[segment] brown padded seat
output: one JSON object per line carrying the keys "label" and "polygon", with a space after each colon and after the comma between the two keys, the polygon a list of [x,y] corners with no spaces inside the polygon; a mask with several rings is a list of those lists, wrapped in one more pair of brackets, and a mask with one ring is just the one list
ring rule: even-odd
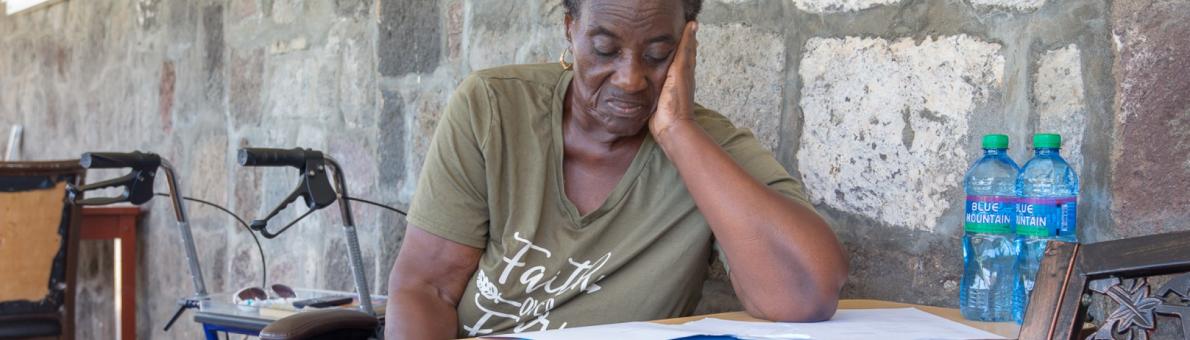
{"label": "brown padded seat", "polygon": [[264,328],[260,333],[259,338],[264,340],[332,339],[366,339],[374,336],[378,323],[377,318],[354,309],[330,308],[326,309],[297,313],[276,321]]}

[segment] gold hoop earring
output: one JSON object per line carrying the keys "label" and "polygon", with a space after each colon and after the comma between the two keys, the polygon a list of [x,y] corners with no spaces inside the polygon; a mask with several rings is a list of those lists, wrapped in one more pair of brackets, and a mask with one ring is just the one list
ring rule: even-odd
{"label": "gold hoop earring", "polygon": [[569,48],[565,48],[567,49],[564,49],[559,58],[559,63],[561,66],[563,70],[571,70],[573,67],[573,63],[569,63],[565,61],[565,56],[569,50]]}

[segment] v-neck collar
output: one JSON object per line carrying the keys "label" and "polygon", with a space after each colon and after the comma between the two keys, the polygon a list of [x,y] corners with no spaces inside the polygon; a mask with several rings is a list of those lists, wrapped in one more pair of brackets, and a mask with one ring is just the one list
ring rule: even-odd
{"label": "v-neck collar", "polygon": [[566,194],[564,172],[564,146],[562,121],[566,93],[573,77],[573,71],[567,69],[562,74],[555,88],[551,116],[551,126],[553,138],[553,152],[556,157],[553,173],[558,194],[558,201],[562,210],[570,221],[572,228],[582,229],[614,208],[624,199],[643,171],[655,144],[651,134],[646,134],[629,167],[599,207],[583,216]]}

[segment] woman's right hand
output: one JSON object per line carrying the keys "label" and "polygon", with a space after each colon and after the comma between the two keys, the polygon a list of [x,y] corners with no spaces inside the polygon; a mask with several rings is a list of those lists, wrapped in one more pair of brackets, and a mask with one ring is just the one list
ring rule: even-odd
{"label": "woman's right hand", "polygon": [[660,143],[664,134],[670,127],[683,122],[694,123],[693,117],[695,85],[695,70],[697,55],[697,41],[696,34],[698,27],[698,21],[688,21],[684,27],[681,39],[669,66],[665,80],[661,90],[656,108],[649,122],[650,131]]}

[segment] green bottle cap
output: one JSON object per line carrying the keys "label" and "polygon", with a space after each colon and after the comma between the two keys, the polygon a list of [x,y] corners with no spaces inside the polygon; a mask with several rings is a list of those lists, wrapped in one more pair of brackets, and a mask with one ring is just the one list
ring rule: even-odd
{"label": "green bottle cap", "polygon": [[982,147],[985,149],[1007,149],[1009,144],[1009,136],[1002,134],[988,134],[983,137],[982,142]]}
{"label": "green bottle cap", "polygon": [[1033,140],[1033,148],[1061,148],[1061,138],[1059,134],[1047,133],[1039,133],[1034,135]]}

